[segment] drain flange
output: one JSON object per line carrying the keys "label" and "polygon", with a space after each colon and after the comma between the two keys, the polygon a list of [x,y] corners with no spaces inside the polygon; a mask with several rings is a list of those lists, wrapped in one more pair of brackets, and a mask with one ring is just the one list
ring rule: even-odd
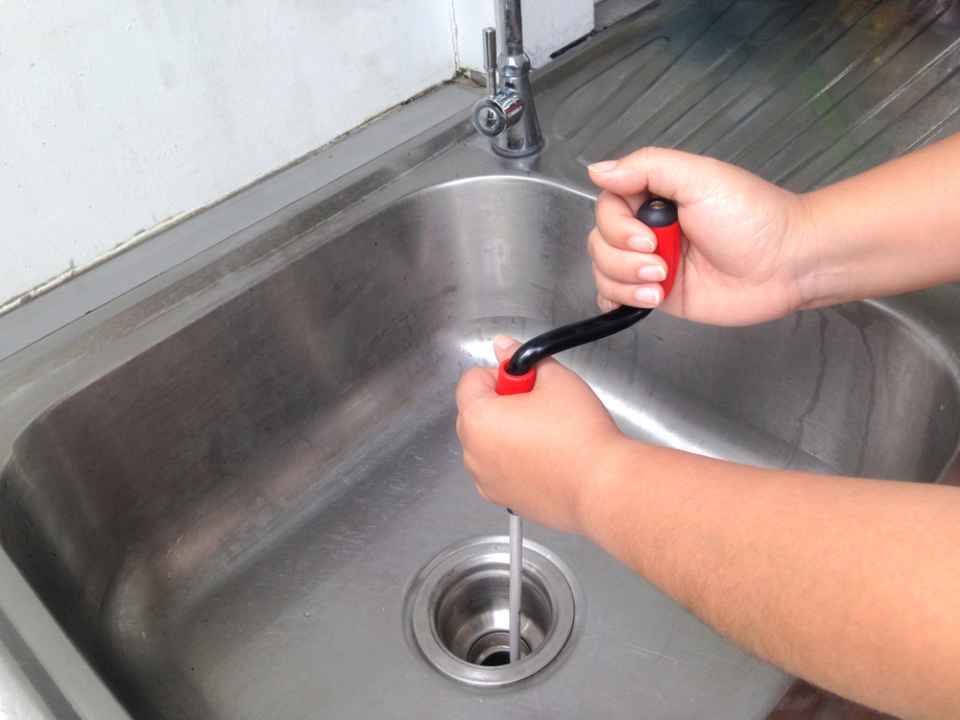
{"label": "drain flange", "polygon": [[426,660],[444,675],[475,686],[502,686],[520,681],[542,670],[557,658],[566,645],[573,629],[576,604],[576,585],[569,570],[551,551],[532,541],[524,541],[523,598],[521,609],[522,658],[517,663],[509,663],[508,638],[509,608],[509,539],[505,536],[491,536],[469,540],[444,550],[421,570],[415,579],[406,602],[407,623],[413,638]]}

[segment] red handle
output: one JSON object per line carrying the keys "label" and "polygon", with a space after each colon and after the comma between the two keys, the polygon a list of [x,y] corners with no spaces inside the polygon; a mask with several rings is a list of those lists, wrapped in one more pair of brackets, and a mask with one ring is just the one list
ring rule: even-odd
{"label": "red handle", "polygon": [[536,367],[533,367],[525,373],[521,375],[512,375],[508,373],[506,368],[510,361],[510,357],[499,364],[498,375],[495,390],[498,395],[511,395],[531,392],[534,386],[536,381]]}
{"label": "red handle", "polygon": [[657,238],[656,254],[663,258],[667,266],[667,277],[661,284],[664,292],[663,299],[667,298],[672,290],[680,262],[681,240],[681,235],[676,205],[670,201],[659,198],[651,198],[637,211],[637,218],[643,222],[653,231]]}
{"label": "red handle", "polygon": [[[665,299],[668,297],[673,287],[680,261],[681,235],[676,204],[660,198],[651,198],[637,211],[637,217],[653,231],[657,238],[656,254],[661,255],[667,266],[667,278],[661,283]],[[506,371],[510,360],[500,362],[495,390],[498,395],[510,395],[530,392],[536,384],[536,366],[522,375],[512,375]]]}

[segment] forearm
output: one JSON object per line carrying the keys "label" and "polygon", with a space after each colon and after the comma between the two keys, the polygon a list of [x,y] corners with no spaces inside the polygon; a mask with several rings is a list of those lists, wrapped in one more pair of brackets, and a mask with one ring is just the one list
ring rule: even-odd
{"label": "forearm", "polygon": [[960,695],[960,491],[949,487],[761,470],[625,440],[603,462],[584,492],[582,514],[586,534],[732,640],[791,672],[852,699],[907,718],[954,718]]}
{"label": "forearm", "polygon": [[960,177],[960,134],[856,176],[801,197],[805,218],[805,248],[798,266],[798,283],[805,307],[814,307],[863,298],[884,296],[928,287],[960,279],[960,203],[956,191]]}

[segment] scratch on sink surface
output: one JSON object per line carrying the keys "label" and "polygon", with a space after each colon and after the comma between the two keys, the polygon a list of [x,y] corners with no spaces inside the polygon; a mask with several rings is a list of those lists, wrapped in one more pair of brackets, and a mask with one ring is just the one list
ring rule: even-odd
{"label": "scratch on sink surface", "polygon": [[725,656],[718,653],[702,652],[692,650],[687,653],[698,659],[711,663],[718,663],[735,668],[739,668],[750,661],[751,656],[743,651],[737,650],[734,657]]}
{"label": "scratch on sink surface", "polygon": [[671,655],[638,645],[631,645],[627,651],[633,655],[637,655],[658,660],[663,660],[668,661],[678,666],[682,663],[682,660]]}

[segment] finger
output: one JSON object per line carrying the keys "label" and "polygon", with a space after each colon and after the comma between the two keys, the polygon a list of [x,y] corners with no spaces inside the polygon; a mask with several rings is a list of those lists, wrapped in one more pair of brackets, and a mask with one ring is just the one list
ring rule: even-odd
{"label": "finger", "polygon": [[520,346],[520,342],[506,335],[496,335],[493,341],[494,349],[497,360],[501,363],[505,360],[509,359]]}
{"label": "finger", "polygon": [[598,186],[615,194],[625,196],[647,191],[655,195],[673,200],[682,206],[695,201],[699,179],[711,176],[715,168],[715,160],[674,149],[645,147],[618,160],[595,163],[588,168],[591,180]]}
{"label": "finger", "polygon": [[628,284],[615,281],[602,274],[594,266],[594,277],[600,294],[611,301],[625,305],[642,308],[651,308],[656,307],[663,301],[663,287],[658,283],[650,283]]}
{"label": "finger", "polygon": [[635,205],[639,206],[639,198],[629,199],[604,191],[598,198],[596,205],[597,230],[606,243],[621,249],[652,253],[656,247],[656,236],[651,229],[635,217]]}
{"label": "finger", "polygon": [[620,306],[618,304],[611,301],[602,295],[598,293],[597,298],[597,304],[601,311],[605,312],[609,312],[615,309]]}
{"label": "finger", "polygon": [[456,390],[456,401],[459,413],[461,413],[474,402],[478,400],[495,396],[495,377],[488,369],[480,368],[472,368],[461,377]]}
{"label": "finger", "polygon": [[667,264],[658,254],[634,252],[613,247],[605,242],[598,231],[594,229],[588,239],[588,250],[598,271],[612,280],[629,284],[635,284],[641,282],[663,282],[667,276]]}

